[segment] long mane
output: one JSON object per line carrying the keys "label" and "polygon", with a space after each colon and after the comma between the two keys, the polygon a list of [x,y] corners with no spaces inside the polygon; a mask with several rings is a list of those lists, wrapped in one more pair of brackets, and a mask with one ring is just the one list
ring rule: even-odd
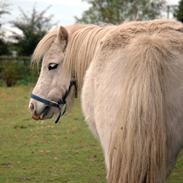
{"label": "long mane", "polygon": [[72,73],[72,74],[76,79],[78,81],[79,89],[82,85],[85,72],[93,58],[102,39],[104,37],[112,30],[111,27],[101,27],[93,25],[88,25],[88,26],[84,28],[74,32],[68,44],[65,57],[64,63],[65,69]]}
{"label": "long mane", "polygon": [[[49,31],[40,41],[36,47],[32,56],[32,62],[35,63],[39,63],[41,61],[45,54],[49,49],[52,45],[58,34],[58,31],[59,27],[55,28],[54,28]],[[73,24],[75,25],[67,26],[67,29],[72,36],[72,34],[73,32],[77,30],[86,26],[87,25],[77,24]]]}

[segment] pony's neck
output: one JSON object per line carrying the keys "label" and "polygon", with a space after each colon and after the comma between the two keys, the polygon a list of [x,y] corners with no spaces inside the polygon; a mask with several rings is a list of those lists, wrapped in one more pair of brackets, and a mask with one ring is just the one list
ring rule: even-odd
{"label": "pony's neck", "polygon": [[101,27],[94,25],[79,25],[79,26],[78,30],[75,26],[76,26],[75,24],[70,31],[70,37],[66,51],[65,61],[64,64],[69,70],[75,78],[77,82],[79,89],[82,87],[83,81],[84,76],[87,69],[92,61],[100,42],[103,37],[105,36],[109,29],[109,27]]}

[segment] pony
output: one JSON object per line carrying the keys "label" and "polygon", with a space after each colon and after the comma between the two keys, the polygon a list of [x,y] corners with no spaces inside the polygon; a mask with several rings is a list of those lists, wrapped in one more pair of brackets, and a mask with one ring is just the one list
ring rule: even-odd
{"label": "pony", "polygon": [[[29,106],[33,119],[38,120],[47,119],[59,114],[57,122],[62,114],[67,110],[64,106],[70,107],[76,91],[80,94],[82,109],[87,123],[93,134],[97,137],[101,144],[104,153],[107,177],[108,183],[165,183],[168,176],[175,165],[177,156],[183,146],[183,27],[182,23],[172,20],[160,20],[126,22],[120,25],[113,26],[113,25],[101,27],[94,25],[75,24],[65,27],[61,26],[47,33],[38,44],[32,56],[33,63],[42,63],[41,70],[37,83],[32,92],[32,98],[30,99]],[[60,112],[64,108],[64,112]]]}

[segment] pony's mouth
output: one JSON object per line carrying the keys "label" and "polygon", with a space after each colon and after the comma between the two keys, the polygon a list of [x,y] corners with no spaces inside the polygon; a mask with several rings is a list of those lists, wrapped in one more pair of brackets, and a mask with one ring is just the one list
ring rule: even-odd
{"label": "pony's mouth", "polygon": [[51,109],[51,107],[50,106],[46,106],[40,114],[34,113],[32,114],[32,118],[35,120],[40,120],[49,119],[53,117],[54,113]]}

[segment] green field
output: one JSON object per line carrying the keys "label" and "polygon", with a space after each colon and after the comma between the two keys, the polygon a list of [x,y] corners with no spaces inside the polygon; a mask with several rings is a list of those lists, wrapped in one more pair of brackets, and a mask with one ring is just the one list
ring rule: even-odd
{"label": "green field", "polygon": [[[72,112],[64,117],[61,124],[55,125],[52,120],[41,122],[33,121],[27,107],[31,90],[31,86],[19,86],[11,88],[0,87],[0,166],[0,183],[51,183],[49,182],[58,183],[106,183],[105,178],[105,173],[104,162],[101,149],[99,143],[93,138],[86,125],[81,114],[78,101],[75,102]],[[168,182],[169,183],[183,183],[183,153],[179,157],[177,165]]]}

